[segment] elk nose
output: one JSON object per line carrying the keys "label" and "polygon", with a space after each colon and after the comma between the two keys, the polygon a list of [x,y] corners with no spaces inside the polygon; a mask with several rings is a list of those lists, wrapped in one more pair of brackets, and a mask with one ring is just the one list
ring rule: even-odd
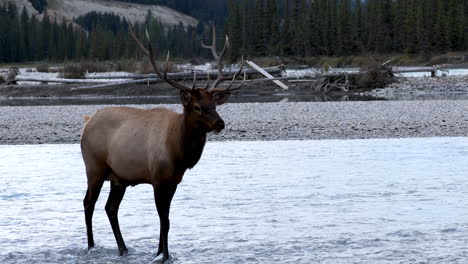
{"label": "elk nose", "polygon": [[216,120],[215,126],[215,130],[220,131],[225,128],[225,124],[223,120],[218,120],[217,122]]}

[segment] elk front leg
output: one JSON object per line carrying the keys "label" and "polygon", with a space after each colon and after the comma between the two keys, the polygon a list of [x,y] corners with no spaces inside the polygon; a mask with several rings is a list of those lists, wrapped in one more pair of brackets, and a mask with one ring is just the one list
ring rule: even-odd
{"label": "elk front leg", "polygon": [[108,200],[106,204],[105,209],[109,219],[119,250],[119,255],[122,256],[128,252],[123,239],[121,233],[118,220],[118,212],[120,204],[124,196],[126,190],[126,186],[121,186],[116,184],[111,181],[111,186]]}
{"label": "elk front leg", "polygon": [[162,262],[166,261],[169,257],[168,246],[168,234],[170,226],[169,216],[170,206],[172,199],[177,188],[177,184],[166,184],[155,187],[154,190],[155,201],[160,221],[160,237],[158,251],[157,255],[163,253],[163,257]]}

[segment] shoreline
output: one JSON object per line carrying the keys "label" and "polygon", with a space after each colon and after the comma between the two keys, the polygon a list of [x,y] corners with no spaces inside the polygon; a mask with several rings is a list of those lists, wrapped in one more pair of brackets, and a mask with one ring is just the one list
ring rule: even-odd
{"label": "shoreline", "polygon": [[[418,140],[441,139],[468,139],[468,136],[440,136],[418,137],[400,137],[378,138],[361,138],[339,139],[288,139],[266,140],[211,140],[208,135],[208,139],[205,144],[219,143],[223,142],[230,143],[242,142],[246,143],[253,142],[251,143],[260,142],[272,142],[270,143],[279,142],[305,142],[309,141],[316,142],[323,142],[346,141],[362,141],[385,140],[408,140],[413,139]],[[0,143],[0,147],[10,147],[19,146],[23,147],[34,146],[45,146],[49,145],[53,146],[58,145],[79,145],[81,142],[59,142],[57,143],[40,143],[4,144]]]}
{"label": "shoreline", "polygon": [[[271,83],[255,84],[246,84],[242,91],[232,94],[229,103],[266,103],[287,101],[292,102],[318,102],[341,101],[408,101],[441,100],[468,100],[468,75],[449,76],[432,78],[424,77],[397,77],[395,82],[390,84],[385,88],[351,90],[347,93],[340,91],[335,91],[325,94],[311,92],[310,86],[299,83],[288,83],[290,90],[282,90]],[[75,85],[0,85],[0,106],[22,106],[83,105],[126,105],[179,104],[179,96],[170,85],[160,83],[155,85],[132,85],[84,90],[70,90]]]}
{"label": "shoreline", "polygon": [[[468,101],[435,100],[433,101],[383,101],[315,102],[259,103],[229,103],[218,108],[219,113],[226,123],[226,129],[217,135],[213,134],[208,134],[208,141],[241,141],[308,140],[351,139],[394,138],[449,137],[468,137]],[[0,107],[0,145],[7,145],[18,144],[22,145],[33,144],[59,144],[78,143],[83,123],[83,114],[92,115],[97,110],[108,105],[67,105],[65,106],[8,106]],[[126,105],[140,108],[165,107],[181,113],[181,105]]]}

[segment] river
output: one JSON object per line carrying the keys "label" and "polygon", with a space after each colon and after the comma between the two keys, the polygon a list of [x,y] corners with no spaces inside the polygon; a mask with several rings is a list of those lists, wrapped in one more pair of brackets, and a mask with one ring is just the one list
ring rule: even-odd
{"label": "river", "polygon": [[[211,142],[207,144],[201,162],[192,170],[187,172],[177,191],[172,205],[169,244],[171,263],[468,263],[468,138],[424,138],[417,139],[330,140],[314,141],[235,142]],[[152,188],[145,184],[128,189],[119,213],[121,229],[129,251],[128,255],[119,258],[116,245],[104,208],[109,188],[105,183],[94,216],[94,231],[97,247],[87,252],[82,200],[86,189],[86,179],[78,145],[2,145],[0,152],[0,263],[151,263],[155,258],[159,233],[159,224],[153,200]]]}

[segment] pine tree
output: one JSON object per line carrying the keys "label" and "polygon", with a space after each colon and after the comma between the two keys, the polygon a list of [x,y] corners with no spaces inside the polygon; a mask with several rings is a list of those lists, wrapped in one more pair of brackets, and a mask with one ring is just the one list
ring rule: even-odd
{"label": "pine tree", "polygon": [[437,9],[436,20],[435,24],[434,31],[435,36],[433,40],[433,45],[438,52],[445,52],[449,49],[450,45],[448,36],[447,32],[448,24],[448,20],[446,15],[445,0],[438,0],[437,3]]}
{"label": "pine tree", "polygon": [[268,34],[266,34],[267,38],[268,38],[267,42],[267,46],[268,54],[271,55],[278,54],[279,50],[277,45],[278,45],[280,35],[279,26],[279,19],[277,6],[275,0],[268,0],[267,3],[267,15],[266,26],[269,30]]}
{"label": "pine tree", "polygon": [[241,32],[240,8],[239,1],[231,0],[229,3],[230,8],[228,9],[230,10],[228,18],[226,25],[226,34],[229,36],[231,45],[227,55],[229,61],[233,62],[233,61],[237,60],[240,55],[240,50],[242,45]]}
{"label": "pine tree", "polygon": [[7,24],[6,8],[2,5],[0,5],[0,62],[6,62],[7,60],[7,38],[6,40],[7,34],[6,36],[7,30]]}
{"label": "pine tree", "polygon": [[355,37],[353,33],[353,28],[355,27],[354,23],[353,14],[351,10],[351,5],[349,0],[341,0],[340,2],[338,14],[337,39],[337,55],[343,55],[352,54],[355,49],[356,44],[354,39]]}
{"label": "pine tree", "polygon": [[330,28],[329,18],[328,15],[330,7],[329,6],[329,1],[325,0],[318,0],[317,3],[317,18],[316,20],[318,24],[318,30],[320,38],[320,42],[318,46],[321,47],[324,51],[325,55],[329,55],[333,52],[330,49],[330,41],[331,43],[330,33],[331,29]]}
{"label": "pine tree", "polygon": [[51,46],[50,44],[51,30],[51,26],[50,22],[49,17],[45,14],[42,21],[42,25],[40,35],[40,44],[39,42],[40,47],[39,49],[40,55],[40,59],[50,59],[50,50],[49,50]]}
{"label": "pine tree", "polygon": [[365,28],[364,26],[365,24],[363,20],[363,12],[361,0],[355,0],[354,4],[355,6],[355,22],[354,27],[355,25],[355,32],[356,44],[355,42],[356,48],[356,54],[363,53],[364,53],[364,49],[365,37]]}
{"label": "pine tree", "polygon": [[280,50],[282,51],[282,55],[291,55],[293,54],[293,50],[291,46],[292,29],[291,28],[292,21],[290,12],[291,0],[287,0],[286,3],[285,9],[284,20],[283,25],[281,29],[281,33]]}
{"label": "pine tree", "polygon": [[7,6],[6,32],[6,43],[5,47],[6,49],[5,53],[7,62],[11,62],[20,61],[20,52],[19,48],[20,38],[15,29],[19,28],[18,14],[16,6],[10,2]]}
{"label": "pine tree", "polygon": [[254,10],[255,15],[253,16],[253,20],[254,18],[253,24],[256,30],[253,31],[254,35],[253,36],[253,53],[258,56],[262,56],[266,54],[266,46],[265,33],[266,24],[265,13],[264,0],[255,0],[255,6]]}
{"label": "pine tree", "polygon": [[21,14],[21,45],[20,51],[21,49],[23,53],[22,55],[22,59],[23,61],[27,60],[31,60],[30,52],[31,48],[30,34],[29,25],[30,27],[29,17],[25,7],[24,7]]}

